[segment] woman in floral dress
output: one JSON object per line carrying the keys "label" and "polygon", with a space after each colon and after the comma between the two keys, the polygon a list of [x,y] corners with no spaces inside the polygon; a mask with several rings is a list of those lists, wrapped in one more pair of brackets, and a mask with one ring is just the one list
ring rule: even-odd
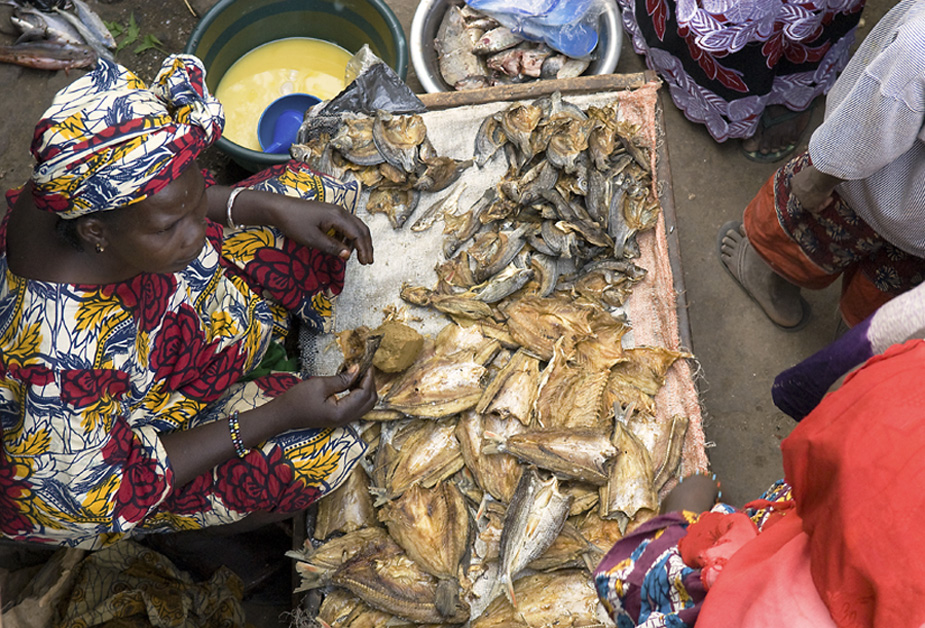
{"label": "woman in floral dress", "polygon": [[32,147],[37,164],[25,188],[9,193],[10,209],[0,230],[0,533],[7,538],[96,549],[137,533],[200,529],[213,526],[253,527],[292,515],[340,485],[366,448],[348,424],[369,410],[377,399],[370,374],[300,379],[291,373],[272,373],[243,381],[274,343],[286,335],[292,315],[314,328],[323,328],[334,297],[342,288],[346,260],[355,249],[360,263],[372,263],[373,251],[367,228],[351,214],[359,191],[290,162],[234,188],[207,185],[195,157],[221,135],[222,107],[207,91],[203,66],[194,56],[170,56],[149,88],[126,68],[105,61],[59,93],[37,126]]}

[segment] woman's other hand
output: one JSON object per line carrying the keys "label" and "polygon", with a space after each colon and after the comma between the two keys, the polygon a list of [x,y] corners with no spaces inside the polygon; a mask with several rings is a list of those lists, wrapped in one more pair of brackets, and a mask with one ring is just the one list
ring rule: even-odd
{"label": "woman's other hand", "polygon": [[353,368],[335,376],[317,376],[298,383],[273,402],[282,404],[282,411],[287,418],[289,429],[334,427],[343,425],[359,419],[374,407],[378,399],[372,371],[368,371],[358,379],[357,368]]}

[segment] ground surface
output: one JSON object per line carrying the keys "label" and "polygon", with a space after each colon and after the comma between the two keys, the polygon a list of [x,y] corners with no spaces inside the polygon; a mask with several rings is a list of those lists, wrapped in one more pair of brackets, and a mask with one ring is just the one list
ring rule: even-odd
{"label": "ground surface", "polygon": [[[694,348],[700,367],[700,386],[711,465],[723,481],[724,498],[737,505],[756,497],[782,473],[778,444],[795,424],[773,406],[769,390],[775,375],[828,343],[834,336],[837,323],[837,287],[807,295],[814,312],[812,323],[798,334],[778,331],[722,271],[716,257],[715,238],[718,227],[729,219],[736,219],[776,166],[750,162],[741,155],[738,142],[715,143],[703,127],[687,122],[663,92],[666,132],[681,248],[681,257]],[[77,75],[32,70],[0,63],[0,189],[20,185],[29,175],[32,161],[28,151],[33,127],[54,93]],[[110,4],[88,0],[104,19],[127,24],[132,14],[142,33],[159,37],[166,52],[180,52],[197,20],[182,0],[155,2],[120,0]],[[117,59],[147,80],[152,79],[163,55],[154,49],[136,55],[130,47],[118,53]],[[249,606],[249,618],[258,628],[281,625],[276,617],[288,608],[278,605]],[[206,164],[216,170],[221,180],[231,180],[245,174],[214,149],[206,155]],[[896,1],[870,0],[864,12],[859,40]],[[417,0],[387,0],[408,34]],[[617,72],[626,73],[645,70],[643,62],[625,41]],[[201,15],[213,4],[213,0],[190,0],[190,6]],[[421,89],[411,67],[407,83],[415,90]],[[6,13],[0,13],[0,29],[10,30]],[[821,122],[821,108],[816,109],[811,127]],[[2,36],[3,44],[13,38]]]}

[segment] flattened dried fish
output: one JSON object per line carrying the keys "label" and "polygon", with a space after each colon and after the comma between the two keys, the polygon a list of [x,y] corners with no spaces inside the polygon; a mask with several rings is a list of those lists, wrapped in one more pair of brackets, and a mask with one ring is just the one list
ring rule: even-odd
{"label": "flattened dried fish", "polygon": [[553,472],[563,479],[575,479],[599,486],[607,483],[608,477],[606,465],[618,453],[609,436],[599,429],[585,428],[569,428],[567,429],[535,430],[505,436],[487,433],[485,435],[487,441],[482,450],[484,454],[507,453],[513,455],[522,461]]}
{"label": "flattened dried fish", "polygon": [[377,545],[370,546],[343,564],[332,576],[333,583],[350,591],[372,607],[418,623],[463,623],[469,618],[468,606],[460,600],[448,616],[442,615],[436,608],[437,580],[417,566],[390,537],[386,541]]}
{"label": "flattened dried fish", "polygon": [[318,509],[313,536],[319,540],[324,540],[336,532],[347,534],[363,528],[375,526],[377,518],[368,489],[369,479],[361,465],[356,465],[345,482],[333,492],[318,502]]}
{"label": "flattened dried fish", "polygon": [[517,628],[544,627],[567,628],[605,628],[613,625],[599,605],[599,599],[593,584],[585,570],[566,569],[543,573],[523,577],[514,584],[514,594],[519,603],[514,607],[503,597],[496,598],[469,627],[473,628]]}
{"label": "flattened dried fish", "polygon": [[456,473],[464,465],[458,441],[454,434],[456,421],[448,420],[435,421],[423,420],[412,420],[393,428],[394,423],[384,423],[383,436],[376,453],[376,459],[372,478],[376,485],[370,487],[370,491],[376,498],[374,505],[378,507],[387,501],[398,497],[416,483],[428,488]]}
{"label": "flattened dried fish", "polygon": [[628,427],[650,453],[653,465],[654,475],[654,484],[656,491],[660,490],[676,471],[680,463],[684,438],[689,424],[689,419],[682,415],[660,418],[642,413],[636,413],[629,421]]}
{"label": "flattened dried fish", "polygon": [[329,628],[372,628],[386,625],[393,626],[397,619],[392,615],[370,607],[350,592],[337,588],[333,588],[325,594],[318,612],[316,621]]}
{"label": "flattened dried fish", "polygon": [[550,572],[562,569],[577,568],[581,569],[588,568],[589,556],[593,548],[573,524],[566,522],[561,532],[554,542],[543,554],[528,565],[529,569],[545,572]]}
{"label": "flattened dried fish", "polygon": [[376,526],[357,530],[339,537],[335,537],[316,549],[312,547],[310,539],[306,541],[302,549],[288,551],[286,555],[297,560],[294,566],[302,578],[301,586],[295,591],[302,591],[325,586],[330,583],[331,575],[344,563],[363,551],[368,546],[374,546],[386,542],[388,535],[384,528]]}
{"label": "flattened dried fish", "polygon": [[501,541],[501,568],[498,586],[504,588],[513,606],[517,608],[518,604],[512,583],[518,572],[548,549],[558,536],[567,519],[571,498],[559,492],[557,479],[553,476],[544,481],[534,469],[524,472],[505,517]]}
{"label": "flattened dried fish", "polygon": [[523,425],[515,421],[488,415],[483,416],[471,410],[461,414],[456,430],[456,436],[459,441],[466,466],[471,472],[479,486],[494,498],[506,504],[511,501],[524,468],[514,457],[506,454],[492,455],[482,455],[481,449],[484,430],[488,429],[500,434],[509,435],[524,429]]}
{"label": "flattened dried fish", "polygon": [[485,367],[472,358],[457,354],[450,356],[436,355],[422,363],[411,367],[393,386],[383,400],[383,407],[400,411],[410,416],[432,418],[447,417],[474,406],[482,395],[481,379],[485,374]]}
{"label": "flattened dried fish", "polygon": [[525,426],[531,423],[539,382],[539,360],[522,349],[516,352],[485,389],[475,411],[481,414],[495,413],[503,417],[512,416]]}
{"label": "flattened dried fish", "polygon": [[661,347],[641,346],[623,351],[625,361],[616,364],[611,371],[602,401],[605,413],[609,412],[615,402],[625,407],[631,404],[644,413],[655,414],[655,406],[654,397],[663,384],[668,370],[675,361],[681,358],[694,357],[688,353],[674,351]]}
{"label": "flattened dried fish", "polygon": [[511,334],[517,342],[543,360],[550,360],[553,356],[553,349],[559,338],[565,338],[565,346],[574,346],[580,340],[591,336],[593,332],[591,324],[592,314],[590,309],[562,298],[525,297],[509,304],[504,310]]}
{"label": "flattened dried fish", "polygon": [[600,408],[603,392],[608,380],[608,371],[594,371],[581,367],[570,366],[564,338],[556,344],[554,355],[543,372],[535,406],[535,420],[541,426],[548,429],[561,428],[600,427],[604,421]]}
{"label": "flattened dried fish", "polygon": [[608,482],[600,490],[600,516],[605,519],[614,519],[619,523],[621,533],[625,532],[628,523],[641,511],[646,510],[654,512],[658,510],[659,500],[653,484],[654,476],[650,456],[645,447],[628,428],[626,414],[632,414],[632,406],[615,422],[614,444],[620,452],[610,463]]}
{"label": "flattened dried fish", "polygon": [[417,565],[440,580],[436,593],[435,604],[438,611],[443,617],[452,617],[459,601],[459,580],[460,569],[465,569],[463,562],[467,554],[470,538],[470,521],[465,499],[457,487],[449,482],[441,482],[431,489],[413,486],[397,499],[384,505],[379,512],[379,518],[387,527],[391,536]]}

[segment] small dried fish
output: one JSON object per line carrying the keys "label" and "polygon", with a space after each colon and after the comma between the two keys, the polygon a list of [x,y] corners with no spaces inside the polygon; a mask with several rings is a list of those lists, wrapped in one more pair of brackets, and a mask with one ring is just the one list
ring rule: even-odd
{"label": "small dried fish", "polygon": [[480,217],[489,207],[497,197],[497,190],[492,186],[486,190],[480,198],[466,213],[459,215],[444,215],[445,226],[444,233],[448,235],[444,242],[443,251],[446,258],[450,259],[466,241],[473,237],[481,226]]}
{"label": "small dried fish", "polygon": [[458,202],[461,195],[466,188],[465,184],[461,183],[453,188],[448,194],[435,202],[422,212],[412,225],[411,230],[417,232],[424,231],[430,228],[438,217],[447,213],[455,213],[458,208]]}
{"label": "small dried fish", "polygon": [[376,146],[372,136],[373,118],[357,114],[344,114],[341,127],[330,141],[331,146],[338,151],[352,163],[369,166],[383,163],[385,159]]}
{"label": "small dried fish", "polygon": [[484,166],[493,155],[503,146],[508,142],[507,137],[497,115],[490,115],[485,118],[481,124],[475,138],[475,149],[474,156],[476,164],[480,167]]}
{"label": "small dried fish", "polygon": [[495,53],[512,47],[524,41],[522,37],[515,35],[509,28],[502,26],[498,27],[486,32],[474,43],[473,52],[482,55]]}
{"label": "small dried fish", "polygon": [[433,158],[425,162],[425,167],[423,171],[417,178],[413,185],[414,189],[433,192],[441,191],[458,179],[464,171],[474,163],[472,159],[466,160],[458,160],[448,157],[443,156]]}
{"label": "small dried fish", "polygon": [[396,115],[379,109],[376,114],[372,127],[372,136],[376,147],[386,161],[393,166],[400,169],[409,174],[415,172],[417,165],[418,146],[424,142],[427,130],[422,118],[418,114]]}
{"label": "small dried fish", "polygon": [[521,268],[512,264],[485,282],[475,286],[471,290],[474,298],[485,303],[496,303],[504,299],[522,288],[533,278],[534,272],[532,268]]}
{"label": "small dried fish", "polygon": [[515,145],[519,150],[522,158],[527,161],[534,155],[531,143],[531,135],[542,118],[542,109],[530,104],[520,104],[516,103],[507,109],[500,113],[500,122],[509,142]]}
{"label": "small dried fish", "polygon": [[414,211],[420,199],[420,192],[413,189],[380,186],[370,192],[366,207],[366,211],[371,214],[378,213],[385,214],[394,229],[400,229]]}

